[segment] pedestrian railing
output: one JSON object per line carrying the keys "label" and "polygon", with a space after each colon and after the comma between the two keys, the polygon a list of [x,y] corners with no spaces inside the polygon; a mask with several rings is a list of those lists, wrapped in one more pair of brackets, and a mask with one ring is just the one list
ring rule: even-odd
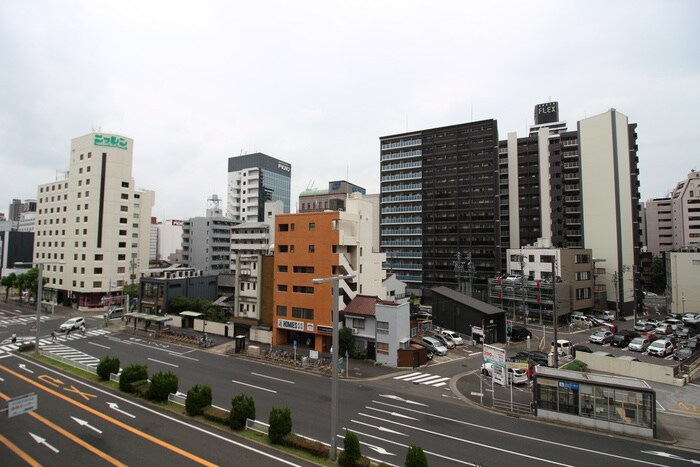
{"label": "pedestrian railing", "polygon": [[268,436],[269,424],[256,420],[246,419],[246,429],[251,430]]}
{"label": "pedestrian railing", "polygon": [[179,392],[175,393],[170,393],[168,396],[168,402],[175,403],[179,405],[185,406],[187,397],[186,394],[185,394]]}
{"label": "pedestrian railing", "polygon": [[493,407],[502,410],[526,415],[530,415],[532,411],[530,404],[526,404],[517,402],[512,402],[509,400],[504,400],[493,398]]}
{"label": "pedestrian railing", "polygon": [[47,357],[65,364],[92,374],[97,375],[96,368],[87,365],[79,362],[74,361],[51,352],[46,350],[40,350],[40,354]]}

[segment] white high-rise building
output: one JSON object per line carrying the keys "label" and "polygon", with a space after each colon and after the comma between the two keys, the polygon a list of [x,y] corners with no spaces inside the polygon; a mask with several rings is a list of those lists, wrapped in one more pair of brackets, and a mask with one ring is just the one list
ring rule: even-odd
{"label": "white high-rise building", "polygon": [[290,213],[291,165],[285,162],[261,153],[256,153],[229,158],[228,164],[228,180],[226,217],[244,222],[263,222],[265,217],[264,210],[265,203],[269,201],[283,201],[283,213]]}
{"label": "white high-rise building", "polygon": [[35,235],[34,263],[44,263],[44,277],[48,279],[45,288],[52,291],[59,302],[70,302],[82,309],[102,307],[102,299],[106,293],[118,291],[125,284],[135,281],[139,274],[139,268],[148,269],[149,244],[151,211],[155,201],[155,192],[136,188],[132,175],[133,139],[121,136],[94,132],[72,140],[69,170],[57,180],[40,185],[38,189]]}

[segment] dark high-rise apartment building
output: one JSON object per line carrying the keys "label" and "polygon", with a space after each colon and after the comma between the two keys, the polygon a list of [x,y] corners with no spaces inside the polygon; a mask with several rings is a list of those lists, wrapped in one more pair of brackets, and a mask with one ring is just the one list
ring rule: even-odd
{"label": "dark high-rise apartment building", "polygon": [[507,140],[499,142],[500,216],[502,247],[515,249],[534,244],[541,239],[557,248],[587,248],[592,250],[600,273],[596,285],[596,303],[613,310],[619,302],[622,311],[629,312],[641,302],[641,288],[633,284],[639,280],[641,237],[636,124],[630,124],[627,117],[614,109],[579,121],[576,130],[568,132],[565,122],[559,121],[557,101],[535,106],[535,123],[528,136],[519,138],[515,133],[509,133]]}
{"label": "dark high-rise apartment building", "polygon": [[[429,301],[429,290],[436,286],[454,287],[473,276],[473,293],[477,298],[485,292],[487,279],[501,269],[499,228],[498,179],[495,175],[498,169],[498,135],[496,119],[474,122],[382,137],[381,141],[381,248],[387,257],[386,270],[397,274],[399,279],[406,282],[410,293],[423,296]],[[459,277],[455,266],[464,270]],[[458,252],[463,260],[458,265]]]}
{"label": "dark high-rise apartment building", "polygon": [[614,110],[579,121],[576,130],[569,131],[559,117],[558,103],[552,102],[535,106],[535,123],[527,136],[520,138],[513,132],[499,142],[496,120],[489,120],[381,137],[381,249],[387,256],[386,269],[408,283],[410,292],[421,295],[434,286],[442,285],[467,291],[470,283],[473,297],[480,298],[488,278],[506,269],[506,250],[538,244],[562,248],[589,248],[597,261],[596,302],[613,310],[617,304],[628,313],[639,300],[634,283],[638,278],[641,238],[636,135],[636,124],[629,124],[626,116]]}

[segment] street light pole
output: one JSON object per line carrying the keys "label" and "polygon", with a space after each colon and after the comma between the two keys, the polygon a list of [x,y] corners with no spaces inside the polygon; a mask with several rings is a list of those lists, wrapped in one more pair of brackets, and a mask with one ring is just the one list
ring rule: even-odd
{"label": "street light pole", "polygon": [[37,304],[36,317],[36,323],[35,346],[35,354],[39,356],[39,347],[40,325],[40,320],[41,306],[43,291],[43,263],[37,263],[38,273],[38,291],[36,300]]}
{"label": "street light pole", "polygon": [[332,318],[332,362],[331,427],[331,439],[330,460],[335,463],[337,452],[337,414],[338,384],[338,365],[339,343],[339,332],[338,328],[339,312],[338,302],[339,298],[339,281],[352,279],[356,275],[352,274],[350,275],[340,275],[326,278],[312,279],[312,283],[317,284],[332,282],[333,289]]}

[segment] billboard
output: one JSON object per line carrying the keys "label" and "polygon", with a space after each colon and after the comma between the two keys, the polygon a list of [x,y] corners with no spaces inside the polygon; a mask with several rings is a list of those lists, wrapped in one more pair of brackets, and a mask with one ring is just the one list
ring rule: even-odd
{"label": "billboard", "polygon": [[547,103],[537,104],[534,111],[535,123],[537,125],[549,123],[554,123],[559,121],[558,106],[558,102],[551,102]]}

